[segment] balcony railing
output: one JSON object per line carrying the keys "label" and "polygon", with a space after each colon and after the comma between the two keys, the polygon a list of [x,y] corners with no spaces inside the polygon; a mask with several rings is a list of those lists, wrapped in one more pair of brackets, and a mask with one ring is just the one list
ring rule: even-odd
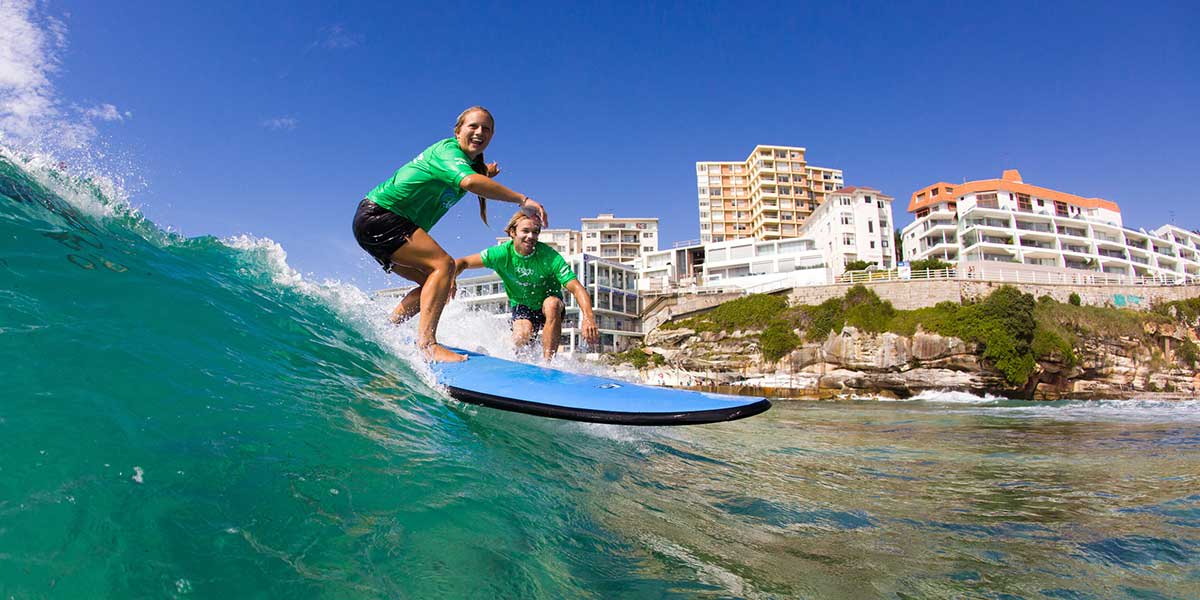
{"label": "balcony railing", "polygon": [[1049,225],[1045,224],[1029,223],[1018,221],[1016,223],[1016,228],[1028,231],[1048,233],[1052,233],[1052,229]]}

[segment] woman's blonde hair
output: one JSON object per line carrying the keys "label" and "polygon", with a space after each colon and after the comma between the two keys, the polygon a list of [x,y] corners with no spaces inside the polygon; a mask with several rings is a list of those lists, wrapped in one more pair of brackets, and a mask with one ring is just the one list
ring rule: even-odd
{"label": "woman's blonde hair", "polygon": [[540,225],[540,218],[536,215],[531,215],[526,213],[522,210],[518,210],[510,219],[504,231],[511,237],[515,235],[515,231],[519,223],[523,219],[529,219]]}
{"label": "woman's blonde hair", "polygon": [[[468,108],[461,112],[457,118],[453,128],[453,133],[457,136],[459,130],[464,123],[467,116],[473,112],[480,111],[487,115],[492,122],[494,129],[495,123],[495,119],[491,112],[483,106],[476,105]],[[479,205],[479,211],[481,219],[488,226],[486,203],[484,196],[477,196]],[[482,155],[476,158],[478,162],[482,163],[483,159]]]}
{"label": "woman's blonde hair", "polygon": [[476,105],[468,108],[461,112],[457,118],[453,128],[454,133],[457,134],[458,131],[464,123],[467,116],[468,115],[473,112],[478,111],[485,113],[492,122],[494,128],[495,122],[494,116],[488,109],[482,106]]}

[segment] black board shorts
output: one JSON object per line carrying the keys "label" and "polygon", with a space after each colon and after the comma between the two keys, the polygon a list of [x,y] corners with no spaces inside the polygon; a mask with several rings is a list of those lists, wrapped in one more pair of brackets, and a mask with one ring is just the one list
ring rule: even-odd
{"label": "black board shorts", "polygon": [[[533,331],[537,332],[543,329],[546,321],[545,315],[541,309],[533,309],[517,303],[512,309],[511,321],[524,320],[530,321],[533,327]],[[560,311],[560,321],[565,319],[566,310],[564,304]]]}
{"label": "black board shorts", "polygon": [[363,199],[358,206],[353,221],[353,230],[356,242],[380,264],[384,271],[389,271],[391,267],[391,257],[394,252],[405,244],[419,227],[409,219],[380,206],[368,199]]}

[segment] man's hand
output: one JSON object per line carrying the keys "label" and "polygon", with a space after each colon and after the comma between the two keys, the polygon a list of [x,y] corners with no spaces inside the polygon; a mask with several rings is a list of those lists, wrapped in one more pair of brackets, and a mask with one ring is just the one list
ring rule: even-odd
{"label": "man's hand", "polygon": [[582,320],[581,333],[585,341],[590,345],[594,345],[598,343],[599,339],[599,332],[594,320],[586,318]]}

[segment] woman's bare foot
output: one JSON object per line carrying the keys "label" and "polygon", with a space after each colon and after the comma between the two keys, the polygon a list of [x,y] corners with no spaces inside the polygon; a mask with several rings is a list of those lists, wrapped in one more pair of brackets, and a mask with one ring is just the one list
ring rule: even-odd
{"label": "woman's bare foot", "polygon": [[422,348],[426,358],[433,362],[460,362],[465,361],[469,358],[465,355],[456,353],[439,344],[434,343]]}

